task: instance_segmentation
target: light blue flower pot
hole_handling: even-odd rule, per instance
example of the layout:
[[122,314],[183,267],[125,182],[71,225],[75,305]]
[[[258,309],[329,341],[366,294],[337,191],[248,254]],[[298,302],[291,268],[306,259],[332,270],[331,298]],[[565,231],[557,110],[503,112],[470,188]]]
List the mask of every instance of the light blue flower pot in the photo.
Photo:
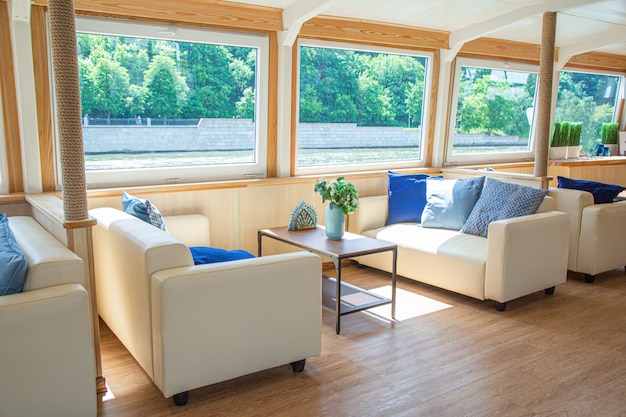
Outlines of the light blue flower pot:
[[325,227],[326,233],[327,238],[331,240],[340,240],[343,236],[344,232],[345,216],[341,208],[335,207],[330,205],[326,207],[326,223]]

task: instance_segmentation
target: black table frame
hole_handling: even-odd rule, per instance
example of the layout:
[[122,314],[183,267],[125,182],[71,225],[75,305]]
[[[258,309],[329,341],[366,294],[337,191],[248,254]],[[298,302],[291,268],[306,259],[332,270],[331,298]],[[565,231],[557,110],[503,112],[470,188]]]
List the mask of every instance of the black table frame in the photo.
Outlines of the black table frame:
[[[336,313],[336,333],[340,334],[340,318],[344,315],[391,303],[391,317],[395,319],[397,246],[398,245],[346,232],[341,240],[330,240],[325,235],[325,230],[321,225],[314,228],[289,231],[286,227],[263,229],[258,231],[258,257],[262,256],[262,240],[263,236],[288,244],[331,259],[335,267],[336,277],[322,276],[322,304],[325,308]],[[378,253],[386,252],[390,250],[393,254],[392,273],[392,294],[390,299],[342,281],[341,268],[342,260]],[[376,300],[362,304],[353,304],[342,300],[342,296],[356,293],[364,294]]]

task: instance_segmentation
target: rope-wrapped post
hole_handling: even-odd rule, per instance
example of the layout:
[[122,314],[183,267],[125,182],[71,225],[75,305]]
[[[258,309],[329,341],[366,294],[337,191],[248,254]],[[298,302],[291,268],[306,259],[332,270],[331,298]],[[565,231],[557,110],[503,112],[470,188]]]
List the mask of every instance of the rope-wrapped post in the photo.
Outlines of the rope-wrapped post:
[[62,189],[64,213],[66,221],[84,220],[88,217],[83,140],[77,53],[74,8],[73,0],[55,0],[48,3],[49,18],[53,68],[58,116],[58,127],[60,143],[60,154],[62,178]]
[[550,142],[551,124],[552,91],[554,70],[554,56],[557,12],[545,12],[543,16],[542,33],[538,95],[538,103],[535,132],[535,154],[534,175],[537,177],[543,177],[547,176],[548,164],[548,155]]

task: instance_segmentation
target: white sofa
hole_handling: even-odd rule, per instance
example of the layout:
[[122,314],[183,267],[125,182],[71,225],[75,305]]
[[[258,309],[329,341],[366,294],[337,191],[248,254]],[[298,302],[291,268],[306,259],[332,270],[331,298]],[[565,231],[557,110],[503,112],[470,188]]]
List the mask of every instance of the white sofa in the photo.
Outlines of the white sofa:
[[[565,282],[567,273],[568,237],[568,215],[554,210],[555,206],[554,198],[547,196],[535,214],[490,223],[487,238],[463,233],[453,230],[423,227],[417,223],[401,223],[385,226],[388,210],[387,195],[361,198],[359,208],[349,219],[349,231],[355,233],[398,244],[397,273],[401,276],[482,300],[486,299],[495,301],[498,311],[504,311],[508,301],[542,290],[549,294],[553,293],[556,285]],[[391,263],[390,254],[378,254],[358,258],[359,263],[389,272]]]
[[30,216],[9,217],[9,226],[28,263],[27,277],[22,292],[0,297],[0,400],[0,416],[73,416],[80,417],[97,416],[97,404],[95,360],[88,295],[83,286],[83,264],[80,258],[52,236]]
[[594,198],[590,192],[563,188],[551,188],[550,193],[556,199],[556,209],[570,214],[570,235],[568,265],[569,270],[585,274],[585,280],[590,283],[594,282],[597,274],[618,268],[626,266],[626,200],[612,203],[594,204]]
[[166,398],[173,397],[177,406],[187,403],[189,390],[270,368],[291,363],[294,371],[302,371],[306,358],[320,355],[321,350],[321,259],[307,251],[195,266],[188,246],[209,246],[209,221],[205,216],[195,215],[164,217],[169,233],[159,229],[139,219],[113,208],[97,208],[89,212],[98,222],[93,233],[98,310],[101,317],[142,367]]

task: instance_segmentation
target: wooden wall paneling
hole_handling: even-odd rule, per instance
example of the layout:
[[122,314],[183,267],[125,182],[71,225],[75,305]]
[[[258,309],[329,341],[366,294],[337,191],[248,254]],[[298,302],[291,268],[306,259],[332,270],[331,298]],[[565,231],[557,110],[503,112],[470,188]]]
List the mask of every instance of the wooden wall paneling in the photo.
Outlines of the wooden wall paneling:
[[298,73],[298,42],[296,41],[292,47],[292,57],[291,88],[291,102],[290,125],[290,175],[295,176],[297,165],[297,126],[299,119],[299,114],[297,111],[297,105],[299,101],[298,93],[299,87],[297,84],[298,77],[296,76]]
[[[123,2],[114,2],[106,0],[73,0],[76,12],[99,13],[118,18],[142,18],[172,21],[176,22],[260,30],[279,31],[283,30],[282,17],[282,10],[277,8],[239,4],[223,1],[179,0],[174,3],[169,0],[127,0]],[[33,0],[34,5],[47,6],[49,0]]]
[[9,193],[24,192],[20,138],[20,131],[13,51],[10,16],[7,2],[3,1],[0,4],[0,97],[2,101],[3,117],[7,171],[7,178],[3,180]]
[[37,118],[40,158],[41,164],[42,186],[44,192],[55,190],[56,183],[55,179],[52,122],[51,99],[50,79],[48,69],[48,43],[46,25],[46,8],[39,6],[31,6],[31,25],[32,51],[34,66],[34,74],[37,114]]
[[[537,44],[533,44],[490,38],[480,38],[475,40],[465,43],[459,52],[459,55],[494,59],[493,58],[509,59],[526,62],[539,63],[541,45]],[[555,52],[555,60],[558,59]]]
[[565,69],[572,68],[582,68],[605,71],[608,70],[626,73],[626,55],[619,55],[596,52],[587,52],[587,53],[576,55],[571,58],[565,66]]
[[433,160],[433,156],[432,154],[435,140],[437,111],[437,98],[439,90],[440,78],[441,55],[439,50],[433,52],[432,72],[426,76],[430,76],[430,92],[427,117],[428,119],[428,130],[424,139],[423,144],[424,148],[423,152],[424,166],[432,166]]
[[300,34],[304,36],[328,40],[363,43],[400,48],[423,49],[448,49],[449,37],[449,32],[443,31],[365,21],[355,19],[339,18],[327,16],[318,16],[308,21],[302,25]]

